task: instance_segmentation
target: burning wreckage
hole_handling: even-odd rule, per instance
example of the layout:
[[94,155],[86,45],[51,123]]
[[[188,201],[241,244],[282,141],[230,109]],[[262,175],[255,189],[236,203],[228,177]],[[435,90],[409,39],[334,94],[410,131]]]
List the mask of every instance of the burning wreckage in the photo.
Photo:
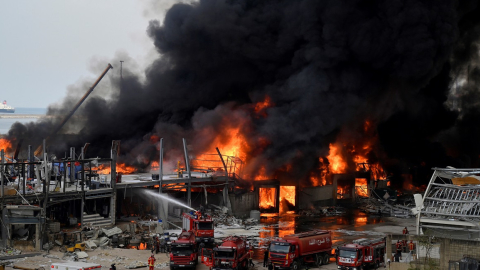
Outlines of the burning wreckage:
[[[395,205],[396,194],[389,189],[387,180],[377,179],[373,172],[364,169],[351,173],[330,174],[325,180],[325,184],[306,188],[298,185],[284,184],[277,179],[248,181],[241,178],[243,165],[243,161],[237,157],[222,155],[217,148],[217,155],[202,155],[202,158],[192,158],[188,153],[185,140],[184,147],[185,159],[184,166],[179,160],[175,173],[163,173],[163,155],[158,162],[152,164],[150,173],[137,173],[133,167],[117,162],[118,141],[113,141],[110,158],[86,158],[85,146],[77,156],[74,148],[70,149],[70,157],[59,160],[44,153],[44,160],[33,158],[33,151],[29,151],[28,159],[20,159],[7,155],[2,151],[1,167],[3,184],[1,190],[4,199],[3,216],[2,243],[4,247],[15,247],[19,238],[14,236],[19,229],[30,232],[28,237],[22,237],[39,251],[48,242],[47,233],[59,233],[62,229],[113,227],[124,218],[133,219],[138,222],[140,217],[154,220],[161,219],[163,224],[162,228],[179,225],[182,214],[187,209],[192,209],[192,205],[208,205],[216,209],[214,217],[216,223],[238,224],[227,216],[247,217],[254,211],[275,213],[296,212],[302,215],[316,214],[323,215],[345,215],[345,209],[339,206],[356,202],[367,213],[374,214],[408,216],[405,212],[408,207]],[[163,154],[163,138],[159,147]],[[196,199],[192,201],[192,193]],[[365,168],[365,164],[358,168]]]
[[[30,241],[35,249],[49,249],[56,245],[64,245],[67,238],[62,232],[77,229],[88,228],[81,238],[89,250],[98,246],[107,246],[144,249],[151,248],[153,244],[149,242],[153,235],[161,235],[168,225],[177,226],[184,210],[191,208],[191,193],[201,197],[202,204],[215,208],[212,219],[215,223],[231,225],[256,221],[252,220],[245,222],[230,218],[228,214],[244,216],[252,210],[270,211],[281,208],[290,198],[299,215],[345,215],[345,209],[339,206],[347,202],[355,202],[359,209],[369,214],[407,217],[418,213],[418,227],[421,233],[430,233],[468,239],[480,238],[479,220],[480,169],[434,168],[434,172],[423,198],[415,197],[416,207],[413,212],[410,204],[400,205],[395,192],[388,188],[388,181],[370,177],[370,172],[358,171],[352,174],[334,174],[330,177],[333,184],[300,189],[296,186],[281,186],[278,180],[256,180],[253,187],[241,188],[246,183],[228,176],[217,168],[201,172],[195,171],[202,161],[188,158],[188,166],[178,166],[175,174],[158,174],[134,173],[122,164],[117,164],[115,154],[109,159],[87,159],[83,157],[77,160],[73,148],[71,159],[29,162],[10,158],[2,152],[2,196],[4,200],[2,220],[6,226],[2,231],[3,247],[16,247]],[[130,210],[136,211],[142,207],[128,210],[129,202],[139,195],[159,199],[165,196],[173,203],[160,205],[150,202],[150,211],[141,215],[146,219],[156,220],[160,217],[163,221],[161,226],[156,222],[142,220],[139,215],[132,216]],[[233,161],[239,162],[238,158],[218,155],[219,160],[225,158],[228,172],[234,170],[240,175],[241,170]],[[176,204],[174,200],[182,200],[177,194],[187,198],[187,204]],[[324,200],[317,199],[329,193],[337,195]],[[225,204],[223,190],[226,185],[227,200]],[[299,193],[307,195],[308,201],[299,197]],[[75,211],[76,201],[80,201],[79,211]],[[117,229],[122,222],[126,222],[128,226]],[[114,142],[112,152],[117,148]],[[321,206],[328,203],[333,206]],[[62,208],[67,215],[62,215]]]

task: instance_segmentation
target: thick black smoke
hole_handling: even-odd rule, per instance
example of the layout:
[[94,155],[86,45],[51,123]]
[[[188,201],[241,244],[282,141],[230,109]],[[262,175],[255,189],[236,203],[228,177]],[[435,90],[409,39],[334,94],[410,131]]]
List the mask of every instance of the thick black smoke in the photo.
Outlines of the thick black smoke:
[[[391,159],[383,162],[400,174],[424,162],[442,159],[437,165],[432,162],[429,166],[449,165],[449,154],[439,138],[454,126],[462,127],[462,122],[456,122],[457,114],[444,106],[451,84],[452,65],[456,70],[470,60],[468,55],[458,64],[461,52],[477,40],[467,38],[478,23],[476,1],[441,0],[433,1],[403,0],[343,0],[253,1],[202,0],[193,4],[176,4],[168,12],[163,22],[152,21],[147,30],[161,56],[153,61],[146,71],[146,81],[142,83],[138,76],[124,72],[123,81],[116,77],[112,78],[114,94],[112,100],[94,96],[87,101],[68,125],[67,130],[80,129],[74,139],[62,144],[51,144],[50,149],[55,150],[91,142],[91,155],[107,156],[111,140],[122,140],[122,157],[133,164],[144,164],[146,160],[157,159],[158,151],[152,141],[152,135],[165,138],[166,150],[181,149],[181,138],[187,138],[197,151],[204,151],[215,136],[225,130],[225,121],[242,129],[250,145],[251,171],[257,171],[261,163],[266,165],[267,172],[274,172],[286,164],[294,164],[294,176],[301,178],[318,165],[318,157],[328,155],[328,143],[335,141],[339,129],[356,131],[367,119],[379,125],[380,147]],[[10,137],[27,141],[45,137],[52,123],[44,123],[34,125],[15,125],[9,133]],[[265,110],[265,117],[256,117],[252,109],[254,103],[264,100],[268,95],[274,105]],[[66,136],[56,136],[51,142],[66,141]],[[63,105],[61,111],[71,109],[72,100]],[[428,160],[424,153],[430,153],[432,159]]]

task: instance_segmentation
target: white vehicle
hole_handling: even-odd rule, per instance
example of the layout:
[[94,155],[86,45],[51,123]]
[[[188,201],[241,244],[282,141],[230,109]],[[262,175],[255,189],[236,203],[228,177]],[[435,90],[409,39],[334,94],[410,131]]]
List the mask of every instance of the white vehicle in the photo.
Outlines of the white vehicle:
[[51,268],[53,270],[79,270],[102,269],[101,268],[103,267],[99,264],[92,263],[78,262],[66,262],[62,263],[52,263]]

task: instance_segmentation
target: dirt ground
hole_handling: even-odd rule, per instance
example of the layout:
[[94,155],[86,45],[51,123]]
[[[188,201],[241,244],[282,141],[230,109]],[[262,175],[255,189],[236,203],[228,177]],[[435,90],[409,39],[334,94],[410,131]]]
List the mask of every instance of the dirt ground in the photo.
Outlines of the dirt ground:
[[[86,261],[102,265],[102,269],[110,269],[111,264],[115,263],[118,270],[133,269],[128,267],[136,264],[140,266],[142,264],[146,266],[140,268],[147,269],[147,260],[151,254],[151,250],[121,249],[106,248],[98,248],[95,250],[85,252],[89,255]],[[7,265],[7,269],[11,269],[12,266],[22,269],[37,269],[42,267],[46,270],[50,268],[51,264],[55,262],[66,262],[62,258],[64,254],[56,248],[40,256],[28,257],[12,260],[13,264]],[[415,232],[415,219],[386,218],[386,222],[378,224],[367,224],[356,228],[362,231],[375,231],[387,234],[400,234],[403,228],[406,227],[413,233]],[[155,255],[156,260],[155,269],[168,269],[169,263],[169,258],[167,253],[160,253]],[[262,261],[254,260],[256,266],[251,270],[267,270],[262,265]],[[338,269],[333,259],[329,265],[322,266],[320,269]],[[208,270],[208,267],[199,263],[195,270]],[[232,230],[225,230],[225,232],[230,231],[236,234],[242,235],[242,231]],[[352,238],[358,238],[358,236],[353,235]]]
[[[136,263],[137,261],[137,265],[146,264],[148,259],[151,254],[150,250],[123,249],[115,248],[116,249],[109,248],[104,249],[98,248],[91,251],[86,251],[88,258],[86,258],[86,262],[95,263],[102,265],[102,269],[109,269],[113,262],[118,270],[132,269],[127,267]],[[56,250],[51,250],[48,255],[46,253],[42,256],[28,257],[15,260],[14,266],[24,268],[35,269],[44,266],[45,270],[49,269],[52,263],[57,262],[66,262],[62,259],[63,253]],[[155,254],[156,261],[155,268],[167,268],[169,260],[168,254],[164,253]]]
[[[110,266],[114,261],[118,270],[128,269],[130,268],[124,268],[137,260],[143,260],[146,264],[150,251],[146,250],[120,249],[113,249],[111,250],[96,250],[88,253],[90,258],[86,261],[101,264],[102,266],[102,270],[110,269]],[[19,269],[37,269],[43,266],[45,270],[48,270],[52,262],[59,262],[63,260],[60,260],[42,256],[35,256],[37,257],[32,257],[20,259],[17,263],[13,264],[17,267],[22,267]],[[168,262],[169,260],[166,254],[158,254],[154,257],[157,259],[155,269],[168,269]],[[318,269],[321,270],[333,270],[338,268],[332,259],[330,264],[322,266],[321,268],[312,267],[307,269],[310,270]],[[250,268],[250,270],[267,270],[267,268],[263,266],[261,261],[255,260],[254,261],[255,266]],[[194,270],[208,270],[209,268],[202,264],[200,262]],[[58,252],[51,252],[50,255],[58,256],[62,256],[62,253]],[[147,265],[139,268],[143,269],[147,269]],[[387,269],[383,267],[379,267],[380,270]],[[11,269],[9,266],[5,269]]]

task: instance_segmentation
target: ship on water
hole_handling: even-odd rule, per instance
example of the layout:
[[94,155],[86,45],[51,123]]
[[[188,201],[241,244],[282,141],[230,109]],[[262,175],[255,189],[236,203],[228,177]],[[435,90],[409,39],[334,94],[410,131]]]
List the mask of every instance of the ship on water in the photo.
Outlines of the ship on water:
[[0,103],[0,113],[13,113],[15,112],[15,108],[7,105],[7,101],[5,99],[1,105]]

